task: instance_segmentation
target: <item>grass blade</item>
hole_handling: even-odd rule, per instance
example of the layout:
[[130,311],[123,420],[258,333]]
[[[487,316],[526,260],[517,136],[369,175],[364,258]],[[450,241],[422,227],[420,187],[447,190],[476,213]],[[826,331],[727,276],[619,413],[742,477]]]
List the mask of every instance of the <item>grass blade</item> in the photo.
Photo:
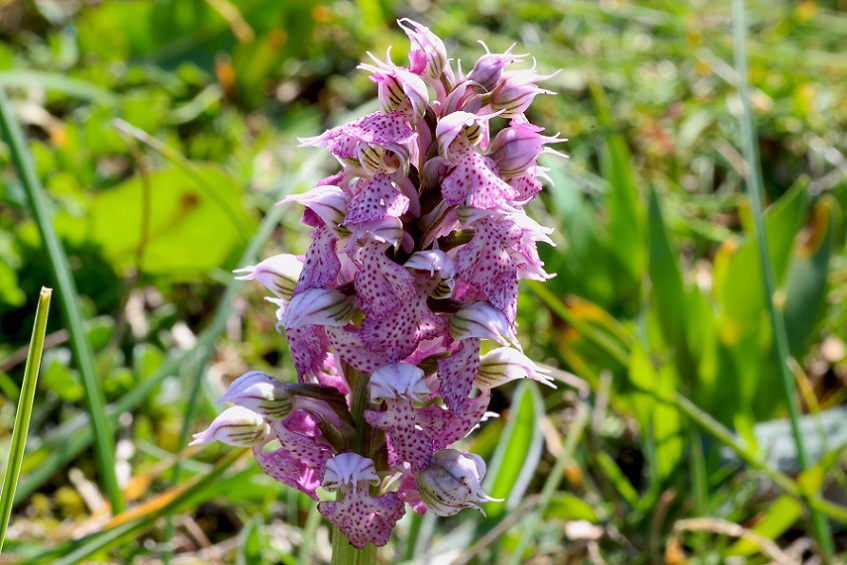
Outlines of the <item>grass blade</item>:
[[[756,137],[750,105],[746,48],[747,29],[744,0],[733,0],[733,28],[735,48],[735,66],[738,76],[742,110],[741,123],[741,135],[743,155],[748,166],[747,187],[749,192],[762,270],[765,300],[774,336],[774,347],[778,360],[778,369],[788,409],[801,472],[807,470],[810,466],[799,424],[799,404],[796,394],[795,382],[788,366],[789,354],[787,333],[781,313],[777,312],[773,299],[776,290],[774,270],[769,257],[762,210],[762,180]],[[831,561],[834,551],[832,538],[826,518],[809,504],[809,511],[814,533],[825,561]]]
[[90,417],[94,440],[94,448],[99,476],[115,513],[122,511],[125,506],[122,494],[118,484],[115,466],[114,436],[104,408],[105,400],[101,381],[97,374],[94,353],[86,340],[76,287],[65,252],[53,226],[43,189],[38,178],[21,129],[13,114],[5,93],[0,88],[0,128],[7,140],[12,157],[27,195],[51,268],[59,296],[59,302],[65,323],[69,332],[71,348],[82,378],[86,408]]
[[24,454],[27,435],[31,417],[37,381],[43,350],[52,289],[42,287],[36,311],[35,322],[29,348],[17,412],[11,440],[9,460],[0,494],[0,552],[2,552]]
[[521,563],[524,552],[533,542],[538,531],[538,525],[548,506],[562,477],[566,465],[570,460],[577,445],[582,438],[585,426],[588,421],[589,410],[586,398],[579,398],[575,417],[567,434],[566,442],[561,452],[549,474],[540,494],[540,500],[537,506],[529,514],[524,521],[524,528],[518,546],[511,555],[508,565],[517,565]]

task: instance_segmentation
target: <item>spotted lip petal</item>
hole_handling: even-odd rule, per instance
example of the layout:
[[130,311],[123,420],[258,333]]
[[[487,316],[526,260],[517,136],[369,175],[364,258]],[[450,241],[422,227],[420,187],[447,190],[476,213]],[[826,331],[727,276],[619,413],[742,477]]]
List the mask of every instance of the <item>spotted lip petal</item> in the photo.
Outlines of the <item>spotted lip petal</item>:
[[323,484],[326,489],[339,491],[339,499],[334,501],[323,501],[318,504],[318,509],[327,520],[341,530],[355,547],[362,549],[370,542],[378,546],[386,545],[396,523],[405,513],[404,502],[393,492],[373,497],[369,492],[369,485],[380,482],[375,471],[373,461],[355,453],[349,452],[336,455],[326,463],[326,474]]
[[491,158],[480,155],[470,147],[455,158],[454,166],[441,183],[441,190],[444,200],[451,205],[466,204],[471,207],[483,209],[491,209],[513,202],[517,196],[516,190],[500,176],[495,162]]
[[353,159],[357,157],[357,150],[361,144],[391,148],[397,145],[412,145],[417,135],[409,125],[407,117],[400,109],[388,113],[378,112],[368,114],[346,125],[334,128],[317,137],[300,139],[302,146],[318,146],[327,148],[332,154],[341,159]]

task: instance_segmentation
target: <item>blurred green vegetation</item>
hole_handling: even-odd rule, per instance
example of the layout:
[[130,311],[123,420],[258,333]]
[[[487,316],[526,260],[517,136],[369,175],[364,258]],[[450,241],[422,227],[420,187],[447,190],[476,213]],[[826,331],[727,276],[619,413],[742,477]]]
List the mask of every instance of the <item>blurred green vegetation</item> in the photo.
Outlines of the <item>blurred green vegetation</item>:
[[[52,315],[22,480],[2,563],[156,563],[173,552],[172,563],[317,563],[327,558],[328,536],[309,500],[270,480],[251,461],[227,459],[228,447],[185,450],[186,433],[204,428],[226,383],[251,367],[294,379],[285,344],[259,286],[232,282],[232,270],[279,251],[304,252],[308,242],[296,210],[273,207],[285,194],[305,190],[331,170],[332,161],[296,141],[363,112],[376,93],[365,73],[354,71],[367,51],[403,60],[408,42],[394,21],[408,16],[431,27],[462,60],[508,48],[534,55],[540,72],[563,71],[544,85],[559,94],[537,98],[532,121],[568,138],[569,161],[544,160],[556,188],[546,187],[529,214],[556,230],[557,247],[541,249],[552,281],[523,286],[519,309],[520,338],[531,357],[573,374],[553,392],[525,385],[498,392],[492,408],[505,411],[467,443],[491,463],[490,485],[506,502],[491,506],[487,519],[466,511],[452,519],[407,518],[383,554],[385,562],[448,560],[460,563],[729,563],[734,554],[754,563],[777,561],[766,541],[793,560],[809,558],[813,539],[801,493],[813,498],[830,519],[836,553],[847,555],[845,448],[847,441],[847,262],[844,221],[847,190],[847,2],[748,0],[751,95],[767,200],[767,235],[803,411],[804,439],[815,466],[799,476],[773,349],[745,179],[749,168],[742,155],[730,6],[706,1],[481,0],[462,2],[211,0],[0,2],[0,85],[11,99],[69,259],[115,436],[116,474],[130,511],[112,519],[94,460],[81,380],[60,315]],[[53,284],[49,263],[8,146],[0,143],[0,444],[7,451],[39,287]],[[530,518],[539,519],[530,546],[518,546]],[[762,537],[739,542],[739,526]],[[702,412],[715,421],[704,429]]]

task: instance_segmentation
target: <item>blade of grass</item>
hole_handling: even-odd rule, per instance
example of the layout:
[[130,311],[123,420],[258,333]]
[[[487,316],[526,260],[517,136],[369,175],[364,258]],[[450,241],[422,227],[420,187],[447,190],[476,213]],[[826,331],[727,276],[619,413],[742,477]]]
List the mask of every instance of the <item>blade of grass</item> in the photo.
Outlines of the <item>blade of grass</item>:
[[[742,113],[740,123],[743,155],[748,166],[746,182],[749,193],[762,272],[766,305],[774,336],[774,346],[780,378],[790,418],[792,431],[797,451],[800,471],[806,471],[810,466],[799,424],[799,403],[796,395],[795,384],[788,365],[789,352],[786,328],[781,313],[777,312],[773,299],[776,290],[774,270],[769,258],[767,241],[765,235],[762,205],[762,181],[756,133],[752,118],[749,95],[749,82],[746,50],[747,28],[744,0],[734,0],[732,5],[735,67],[738,76]],[[830,562],[834,551],[832,538],[827,521],[817,510],[809,505],[809,512],[815,537],[825,561]],[[801,493],[804,499],[808,498]]]
[[41,363],[52,291],[52,289],[42,287],[37,306],[34,326],[29,348],[10,447],[8,463],[0,495],[0,553],[3,548],[23,459],[34,400],[37,379]]
[[549,474],[540,494],[539,504],[528,515],[524,521],[524,528],[518,546],[511,555],[508,565],[517,565],[522,562],[523,555],[527,547],[533,542],[538,531],[538,525],[552,498],[561,480],[566,465],[571,458],[576,447],[582,437],[585,426],[588,421],[589,411],[587,399],[580,396],[577,407],[576,414],[567,435],[567,438],[562,450]]
[[35,558],[32,563],[48,563],[52,565],[73,565],[82,561],[97,552],[104,551],[116,546],[131,538],[136,537],[154,525],[157,520],[163,516],[176,513],[188,504],[196,504],[204,492],[214,491],[216,484],[227,469],[239,459],[245,456],[247,450],[233,450],[217,463],[208,474],[198,476],[170,492],[164,493],[157,498],[143,505],[147,510],[134,508],[127,512],[125,516],[118,516],[111,522],[114,526],[72,542]]
[[317,505],[312,504],[308,512],[305,526],[303,532],[303,543],[300,548],[297,559],[297,565],[310,565],[311,561],[311,556],[313,543],[316,537],[317,530],[321,522],[322,515],[318,512]]
[[111,425],[104,410],[105,400],[101,381],[97,375],[94,354],[86,340],[76,287],[64,249],[53,227],[45,196],[19,124],[14,116],[5,93],[0,88],[0,126],[7,140],[11,154],[29,201],[45,249],[47,253],[58,293],[61,310],[70,335],[70,345],[82,378],[86,406],[91,422],[98,473],[114,512],[121,512],[125,506],[115,470],[114,438]]
[[[194,372],[189,395],[188,404],[181,428],[179,446],[182,446],[187,446],[189,433],[194,425],[194,414],[196,410],[203,376],[207,365],[211,358],[212,347],[204,347],[198,351],[199,362]],[[172,484],[178,485],[181,477],[182,465],[182,459],[179,459],[174,466],[171,478]],[[174,532],[173,516],[169,515],[167,519],[164,537],[167,542],[171,542]],[[163,556],[164,565],[169,565],[173,554],[173,544],[168,543]]]
[[[175,374],[183,363],[192,357],[199,348],[210,348],[224,329],[227,321],[230,317],[235,295],[242,283],[233,279],[225,289],[212,322],[198,336],[195,348],[171,357],[152,375],[141,382],[112,405],[108,406],[106,411],[110,422],[115,425],[120,414],[131,411],[142,402],[168,377]],[[91,443],[93,435],[88,419],[83,417],[63,426],[54,436],[55,440],[45,443],[44,448],[51,452],[46,460],[28,475],[19,487],[15,502],[19,503],[34,492],[56,472],[63,467]],[[267,213],[240,259],[239,264],[246,265],[253,263],[268,239],[279,224],[284,211],[282,207],[273,207]],[[276,201],[287,195],[289,191],[314,178],[318,165],[324,156],[316,153],[303,164],[298,175],[289,182],[280,183]]]

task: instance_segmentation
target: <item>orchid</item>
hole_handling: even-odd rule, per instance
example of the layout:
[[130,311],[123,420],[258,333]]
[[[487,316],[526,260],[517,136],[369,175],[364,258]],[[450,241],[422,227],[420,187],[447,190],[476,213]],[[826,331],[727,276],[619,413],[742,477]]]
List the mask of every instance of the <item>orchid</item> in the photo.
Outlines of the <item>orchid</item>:
[[[318,500],[318,487],[336,494],[336,499],[319,502],[318,511],[357,548],[386,544],[407,503],[416,511],[448,516],[493,500],[481,490],[486,465],[479,456],[456,450],[454,445],[487,419],[492,388],[523,377],[551,386],[551,378],[524,354],[516,333],[518,282],[520,278],[548,279],[535,244],[549,242],[550,231],[527,217],[523,208],[548,181],[537,161],[542,152],[562,155],[546,146],[563,141],[531,123],[524,113],[537,95],[550,93],[536,84],[549,78],[530,70],[512,70],[526,55],[485,53],[467,76],[452,70],[443,42],[424,26],[405,18],[398,22],[411,41],[410,67],[396,66],[389,57],[363,66],[377,86],[380,110],[301,142],[304,146],[324,148],[337,158],[342,170],[318,183],[311,191],[284,200],[304,206],[303,223],[313,228],[312,243],[304,256],[279,255],[238,271],[242,279],[259,281],[274,294],[279,330],[286,333],[299,384],[287,384],[255,370],[236,380],[221,400],[235,403],[195,443],[217,440],[252,448],[257,462],[268,475]],[[490,141],[493,124],[508,119],[509,123]]]

